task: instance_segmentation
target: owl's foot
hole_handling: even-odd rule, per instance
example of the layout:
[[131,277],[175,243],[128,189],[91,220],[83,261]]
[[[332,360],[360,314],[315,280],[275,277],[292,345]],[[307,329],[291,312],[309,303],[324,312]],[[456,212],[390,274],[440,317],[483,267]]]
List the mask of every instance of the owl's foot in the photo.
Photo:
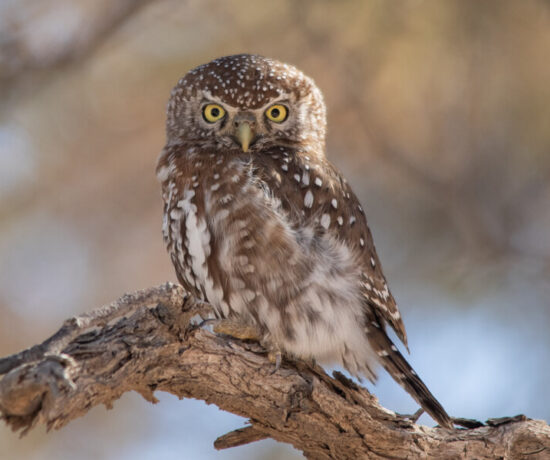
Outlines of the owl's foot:
[[256,326],[240,322],[233,319],[223,319],[214,321],[213,331],[216,333],[225,335],[242,340],[248,340],[260,342],[262,337],[261,331]]
[[241,340],[247,340],[257,342],[268,349],[268,354],[267,356],[270,363],[275,364],[272,374],[279,370],[282,362],[282,353],[280,348],[276,345],[264,341],[264,336],[259,328],[256,326],[241,322],[234,319],[211,319],[204,321],[214,323],[213,327],[213,331],[218,334],[222,334]]

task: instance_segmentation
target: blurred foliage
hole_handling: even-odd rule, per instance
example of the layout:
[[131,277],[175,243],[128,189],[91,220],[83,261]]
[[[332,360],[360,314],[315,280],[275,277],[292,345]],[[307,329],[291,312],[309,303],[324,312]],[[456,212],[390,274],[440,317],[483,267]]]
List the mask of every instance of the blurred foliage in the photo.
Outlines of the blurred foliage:
[[[415,300],[415,292],[439,292],[437,306],[444,311],[466,310],[482,299],[522,286],[520,314],[530,319],[519,331],[528,337],[534,324],[549,325],[547,278],[550,266],[550,3],[542,0],[412,0],[391,2],[380,0],[225,1],[216,0],[77,0],[3,0],[0,4],[0,313],[0,349],[4,355],[36,342],[54,330],[65,317],[113,299],[123,292],[175,279],[160,236],[161,202],[154,172],[155,161],[164,141],[164,107],[171,87],[188,69],[221,55],[243,52],[259,53],[292,63],[314,78],[325,94],[329,117],[328,155],[346,174],[364,204],[388,278],[408,318],[415,302],[428,314],[438,316],[422,295]],[[52,449],[79,443],[70,434],[32,434],[22,442],[0,430],[4,458],[53,458]],[[107,415],[98,410],[69,431],[87,443],[86,430],[126,420],[120,410],[146,411],[153,419],[144,423],[150,431],[156,413],[137,404],[126,400]],[[113,428],[116,439],[103,439],[107,447],[82,451],[79,458],[106,457],[114,442],[131,443],[139,434]],[[497,303],[495,314],[514,314],[514,308]],[[545,315],[529,317],[526,304]],[[538,344],[546,354],[548,339]],[[239,453],[215,454],[226,459]]]

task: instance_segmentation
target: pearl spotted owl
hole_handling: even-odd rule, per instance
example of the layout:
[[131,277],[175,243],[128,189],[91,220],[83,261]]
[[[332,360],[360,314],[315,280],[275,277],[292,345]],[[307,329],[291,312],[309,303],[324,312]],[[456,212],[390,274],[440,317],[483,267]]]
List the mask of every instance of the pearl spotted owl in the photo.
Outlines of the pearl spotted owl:
[[325,157],[326,108],[321,93],[312,80],[294,67],[260,56],[244,54],[219,58],[190,71],[174,88],[168,105],[167,143],[159,159],[157,170],[165,203],[163,229],[164,238],[179,280],[186,289],[212,304],[217,317],[255,328],[269,348],[294,357],[342,364],[351,374],[375,380],[378,362],[441,426],[452,427],[451,419],[387,336],[386,326],[392,327],[401,341],[407,344],[405,329],[397,306],[388,288],[361,205],[343,176]]

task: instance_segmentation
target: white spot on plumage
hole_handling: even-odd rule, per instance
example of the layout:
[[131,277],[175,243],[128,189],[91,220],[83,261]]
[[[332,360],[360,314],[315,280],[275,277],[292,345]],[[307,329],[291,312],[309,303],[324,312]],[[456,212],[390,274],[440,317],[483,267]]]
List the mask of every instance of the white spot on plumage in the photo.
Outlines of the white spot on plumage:
[[158,170],[157,175],[158,179],[162,182],[166,181],[168,179],[170,172],[170,168],[167,166],[163,166]]
[[241,278],[235,278],[232,278],[232,287],[237,290],[241,290],[246,288],[246,284],[245,283]]
[[355,216],[351,216],[350,219],[350,225],[352,225],[356,222],[356,218]]
[[392,318],[397,320],[397,319],[401,318],[400,312],[398,310],[390,312],[390,315]]
[[308,208],[311,208],[313,204],[314,198],[313,193],[310,191],[312,190],[308,190],[305,195],[304,200],[304,206]]
[[375,297],[373,297],[369,299],[381,309],[381,310],[386,311],[387,311],[387,306]]
[[309,178],[309,173],[305,172],[304,172],[302,177],[302,181],[305,186],[309,185],[309,181],[310,177]]
[[299,174],[294,174],[294,179],[298,182],[300,182],[301,178]]
[[216,183],[212,185],[211,188],[212,191],[217,191],[219,189],[220,185],[219,183]]
[[195,191],[189,190],[185,190],[183,199],[178,201],[177,204],[178,207],[184,208],[187,204],[195,195]]
[[338,203],[336,199],[332,199],[331,202],[332,207],[335,209],[339,208],[338,207]]
[[330,225],[331,219],[329,214],[326,213],[321,216],[320,225],[326,229],[328,229]]
[[281,165],[281,169],[284,171],[288,171],[288,166],[286,163]]
[[317,177],[314,182],[316,186],[321,187],[322,185],[322,180],[318,177]]
[[273,170],[272,175],[275,180],[276,186],[279,187],[282,180],[281,176],[278,172],[274,171]]
[[219,201],[222,205],[226,205],[227,204],[233,199],[233,195],[229,194],[227,194],[225,195],[219,199]]
[[374,268],[376,265],[376,263],[373,257],[371,257],[370,260],[371,266]]
[[183,214],[183,210],[177,208],[180,207],[179,204],[180,203],[182,202],[180,201],[176,204],[176,208],[173,208],[170,212],[170,218],[174,220],[178,220],[182,218]]
[[245,289],[239,292],[240,295],[245,302],[250,302],[256,298],[256,294],[254,291],[247,289]]
[[364,239],[362,238],[360,238],[360,246],[363,247],[364,247],[365,243]]
[[343,220],[342,216],[338,216],[337,221],[340,227],[341,226],[343,225]]

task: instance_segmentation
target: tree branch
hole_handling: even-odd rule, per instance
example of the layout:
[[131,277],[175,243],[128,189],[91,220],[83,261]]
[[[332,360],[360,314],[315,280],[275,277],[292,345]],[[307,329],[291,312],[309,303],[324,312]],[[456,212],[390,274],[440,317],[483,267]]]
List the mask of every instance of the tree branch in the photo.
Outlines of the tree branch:
[[321,368],[298,361],[286,360],[275,374],[260,344],[243,342],[214,334],[189,323],[194,316],[206,317],[210,312],[208,305],[194,300],[178,285],[168,284],[127,295],[109,305],[82,316],[67,320],[58,332],[41,344],[0,360],[0,412],[4,421],[15,430],[25,433],[38,423],[44,423],[49,428],[60,428],[99,403],[109,406],[126,391],[136,390],[148,401],[155,403],[154,391],[166,391],[181,397],[191,397],[215,404],[222,409],[249,419],[250,425],[218,438],[213,446],[219,449],[238,446],[270,437],[278,441],[289,443],[303,452],[307,458],[324,459],[388,458],[487,459],[491,458],[546,459],[550,452],[550,427],[541,421],[528,420],[524,417],[493,419],[486,425],[472,423],[477,428],[450,430],[421,426],[380,406],[375,397],[339,373],[330,378]]

